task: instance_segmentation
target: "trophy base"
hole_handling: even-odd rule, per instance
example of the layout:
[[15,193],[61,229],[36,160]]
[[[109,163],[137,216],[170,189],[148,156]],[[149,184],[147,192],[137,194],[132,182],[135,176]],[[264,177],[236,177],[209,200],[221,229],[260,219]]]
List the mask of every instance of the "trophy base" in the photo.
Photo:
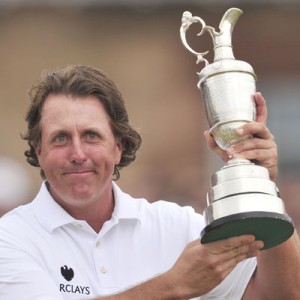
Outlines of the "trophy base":
[[264,247],[260,250],[264,250],[280,244],[289,238],[294,233],[294,227],[291,218],[286,215],[272,212],[252,211],[253,212],[239,213],[223,217],[212,222],[203,229],[201,233],[201,242],[203,244],[245,234],[253,234],[257,240],[260,240],[264,242]]

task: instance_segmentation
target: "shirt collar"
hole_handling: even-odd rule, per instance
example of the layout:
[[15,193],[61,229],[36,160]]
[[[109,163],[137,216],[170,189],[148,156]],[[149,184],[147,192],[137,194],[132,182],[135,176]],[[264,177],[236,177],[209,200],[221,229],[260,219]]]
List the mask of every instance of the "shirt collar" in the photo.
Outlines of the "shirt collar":
[[56,228],[68,224],[75,222],[76,220],[63,209],[53,198],[47,188],[46,182],[43,182],[39,191],[39,192],[35,198],[32,203],[34,213],[40,224],[44,227],[49,231],[53,231]]
[[115,206],[113,214],[113,217],[115,217],[118,219],[129,219],[140,220],[140,214],[139,205],[140,201],[139,201],[128,194],[124,193],[118,186],[114,181],[113,183],[113,190],[115,202]]
[[[53,198],[47,188],[46,182],[43,182],[39,191],[32,203],[34,213],[40,224],[46,229],[51,232],[55,229],[62,226],[73,223],[78,221],[65,211]],[[112,216],[112,218],[119,220],[123,219],[128,220],[140,220],[140,216],[138,206],[138,201],[122,191],[114,181],[113,184],[113,190],[115,202],[115,207]]]

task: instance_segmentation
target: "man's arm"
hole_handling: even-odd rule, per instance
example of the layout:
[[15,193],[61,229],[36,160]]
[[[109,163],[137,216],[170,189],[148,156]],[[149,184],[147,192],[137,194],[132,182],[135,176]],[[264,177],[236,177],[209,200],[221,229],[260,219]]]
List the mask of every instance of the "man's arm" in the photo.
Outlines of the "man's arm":
[[244,259],[258,255],[259,251],[263,246],[263,242],[255,241],[254,236],[250,235],[243,235],[245,236],[236,237],[203,245],[199,239],[189,243],[177,261],[171,269],[165,273],[150,280],[118,294],[105,297],[99,297],[93,300],[141,300],[184,300],[203,295],[207,293],[223,281],[236,266],[240,262]]
[[[243,299],[299,299],[300,295],[300,252],[299,239],[296,230],[292,237],[282,244],[270,249],[262,251],[258,256],[257,263],[257,269],[245,292]],[[232,153],[233,154],[245,156],[249,159],[253,159],[259,164],[267,168],[269,172],[271,180],[275,181],[277,176],[277,147],[273,136],[265,125],[267,118],[267,110],[265,101],[261,94],[257,93],[255,98],[257,106],[257,121],[252,128],[250,124],[245,125],[243,134],[253,133],[254,139],[237,146]],[[250,142],[254,142],[252,147]]]
[[267,250],[262,251],[258,256],[258,265],[257,270],[249,283],[244,295],[243,300],[262,299],[270,299],[274,300],[289,299],[293,300],[299,299],[300,295],[300,253],[299,240],[296,231],[291,238],[285,242],[277,246]]
[[[262,242],[256,241],[252,235],[243,235],[245,236],[235,237],[225,240],[210,243],[203,245],[198,239],[188,244],[178,259],[170,270],[154,278],[115,295],[94,298],[94,300],[175,300],[188,299],[205,294],[211,290],[216,286],[235,268],[238,263],[247,258],[257,256],[260,250],[264,246]],[[57,300],[63,298],[63,295],[58,291],[57,286],[50,273],[43,269],[24,249],[6,241],[0,241],[0,298],[4,300],[16,299],[18,300],[25,299]]]
[[[243,299],[274,299],[300,299],[300,249],[298,236],[295,231],[292,237],[283,243],[273,248],[259,252],[257,263],[257,269],[245,292]],[[238,131],[238,134],[243,135],[253,134],[253,139],[249,139],[235,145],[226,152],[218,148],[212,137],[210,136],[209,132],[205,132],[205,135],[209,149],[219,155],[224,161],[228,160],[229,156],[236,157],[244,157],[257,163],[267,168],[269,172],[271,180],[275,181],[278,173],[277,166],[277,147],[274,137],[266,126],[267,116],[267,109],[265,100],[260,93],[256,93],[255,98],[257,113],[256,122],[245,124],[242,129]]]

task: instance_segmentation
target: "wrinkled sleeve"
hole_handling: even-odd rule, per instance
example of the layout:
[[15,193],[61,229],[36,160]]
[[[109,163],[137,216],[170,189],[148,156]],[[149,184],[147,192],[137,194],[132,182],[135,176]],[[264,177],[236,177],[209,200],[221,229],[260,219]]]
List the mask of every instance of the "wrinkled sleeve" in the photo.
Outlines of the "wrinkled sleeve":
[[17,299],[28,300],[61,300],[63,299],[50,276],[43,269],[31,255],[27,250],[22,247],[14,237],[7,234],[4,230],[0,230],[0,300],[7,300]]
[[237,300],[241,299],[250,280],[256,268],[256,258],[249,258],[239,263],[231,273],[216,287],[207,294],[201,297],[201,300],[222,300],[226,299]]
[[[201,300],[238,300],[242,299],[242,297],[249,282],[256,268],[257,264],[256,258],[249,258],[239,263],[227,277],[217,286],[207,294],[200,297]],[[189,220],[194,224],[191,227],[191,233],[195,235],[194,237],[199,237],[199,221],[200,223],[201,230],[205,227],[203,217],[204,216],[195,214],[197,215]],[[199,299],[198,297],[194,299]]]

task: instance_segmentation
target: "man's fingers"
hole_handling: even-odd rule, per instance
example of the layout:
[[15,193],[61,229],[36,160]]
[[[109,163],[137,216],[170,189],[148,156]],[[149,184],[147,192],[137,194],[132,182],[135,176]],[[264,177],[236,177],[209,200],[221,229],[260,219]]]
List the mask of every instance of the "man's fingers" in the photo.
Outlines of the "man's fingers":
[[205,131],[204,134],[204,136],[207,142],[208,149],[215,153],[224,161],[228,161],[228,157],[229,158],[226,152],[227,151],[222,150],[216,143],[213,137],[210,133],[209,131]]
[[274,140],[274,136],[272,135],[270,131],[263,123],[253,122],[249,122],[244,125],[236,131],[237,135],[242,136],[252,135],[262,139],[270,139]]
[[232,249],[246,245],[252,244],[255,240],[255,237],[252,235],[243,235],[241,236],[233,237],[223,240],[212,242],[207,244],[209,248],[209,250],[208,250],[210,254],[217,254],[225,252],[229,252],[233,250]]
[[256,92],[258,93],[255,93],[254,98],[256,106],[256,112],[257,110],[256,117],[256,122],[257,122],[261,123],[266,124],[267,118],[267,111],[266,102],[264,98],[260,92]]
[[222,268],[222,272],[229,272],[240,262],[248,258],[258,256],[259,250],[263,248],[264,244],[262,241],[256,241],[254,235],[242,235],[244,236],[235,237],[224,240],[219,241],[210,243],[203,245],[207,248],[208,260],[213,266],[218,264],[218,267]]

